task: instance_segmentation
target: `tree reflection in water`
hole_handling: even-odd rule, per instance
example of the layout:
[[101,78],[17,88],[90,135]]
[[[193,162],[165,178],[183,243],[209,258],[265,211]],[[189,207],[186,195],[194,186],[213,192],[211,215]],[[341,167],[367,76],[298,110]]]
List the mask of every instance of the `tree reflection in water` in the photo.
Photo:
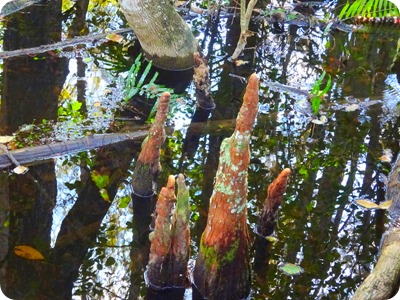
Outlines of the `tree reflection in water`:
[[[271,28],[258,22],[250,24],[257,35],[248,40],[248,48],[241,59],[245,64],[237,65],[223,58],[233,52],[238,34],[238,20],[231,15],[222,13],[211,18],[196,17],[191,22],[192,28],[203,32],[201,44],[209,60],[216,109],[211,112],[194,112],[190,88],[184,105],[177,106],[174,118],[180,118],[188,125],[192,116],[210,118],[208,123],[193,124],[189,133],[198,135],[185,141],[186,129],[170,134],[161,152],[162,169],[158,186],[162,186],[169,174],[184,173],[191,193],[193,238],[192,242],[194,255],[204,228],[222,139],[231,134],[245,84],[241,79],[256,71],[261,79],[260,111],[252,137],[249,176],[249,223],[251,230],[257,222],[257,210],[261,209],[267,186],[283,168],[289,167],[292,171],[284,203],[281,208],[275,235],[278,241],[270,247],[270,259],[258,276],[253,276],[252,299],[348,299],[372,267],[375,261],[381,236],[385,228],[386,216],[385,211],[363,211],[352,202],[356,198],[366,198],[380,203],[384,198],[385,177],[390,169],[390,162],[381,159],[383,149],[392,152],[394,159],[398,153],[398,112],[387,108],[398,102],[396,75],[400,74],[399,60],[396,54],[399,33],[395,30],[376,30],[366,34],[331,32],[327,38],[317,29],[304,29],[291,25],[280,36],[271,32]],[[138,249],[147,243],[138,244],[131,208],[123,204],[131,193],[129,186],[134,176],[132,162],[137,154],[138,146],[132,142],[126,142],[64,159],[64,165],[58,161],[56,171],[54,161],[32,166],[26,175],[19,176],[2,173],[0,177],[1,220],[2,224],[0,250],[1,286],[5,294],[14,299],[70,299],[74,293],[91,298],[135,298],[145,294],[142,266],[131,264],[130,253],[139,253],[144,261],[148,258]],[[13,134],[21,125],[57,119],[58,98],[68,72],[68,56],[80,60],[77,99],[88,106],[92,103],[90,69],[96,64],[109,83],[110,92],[118,75],[112,72],[105,76],[103,60],[121,57],[129,44],[108,43],[68,52],[39,54],[36,59],[26,56],[3,60],[0,135]],[[82,0],[60,20],[61,1],[53,1],[43,5],[34,6],[9,17],[4,35],[4,50],[36,46],[59,41],[64,30],[73,36],[83,32],[98,32],[101,28],[125,26],[119,14],[110,16],[105,10],[117,10],[111,5],[95,3],[92,7]],[[268,88],[267,81],[274,81],[308,91],[324,69],[332,78],[333,86],[319,113],[329,119],[323,126],[310,122],[313,117],[307,100],[303,96]],[[47,258],[45,263],[25,260],[13,254],[14,245],[27,244],[40,251]],[[58,219],[62,220],[58,236],[51,242],[54,206],[63,207],[64,197],[71,197],[71,209]],[[104,201],[91,175],[95,171],[110,177],[108,192],[110,202]],[[302,274],[289,277],[276,268],[280,262],[297,263],[306,271]],[[68,168],[78,170],[73,178],[64,179]],[[144,102],[143,109],[152,109],[150,103]],[[66,185],[72,190],[56,189]]]

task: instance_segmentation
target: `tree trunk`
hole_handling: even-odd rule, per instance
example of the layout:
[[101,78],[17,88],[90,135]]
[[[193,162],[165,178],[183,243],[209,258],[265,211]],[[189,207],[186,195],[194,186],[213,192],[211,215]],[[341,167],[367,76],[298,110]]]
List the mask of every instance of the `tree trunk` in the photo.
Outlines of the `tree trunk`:
[[168,0],[119,0],[122,11],[137,37],[145,53],[147,59],[152,61],[153,65],[162,69],[173,70],[183,70],[192,68],[194,64],[193,57],[193,53],[197,51],[198,47],[197,42],[188,26],[175,10]]
[[210,201],[210,206],[206,228],[201,238],[199,254],[197,258],[193,275],[194,285],[203,297],[209,299],[242,299],[248,296],[250,289],[250,271],[249,240],[247,226],[247,171],[250,159],[249,146],[252,128],[257,114],[258,102],[258,78],[254,73],[249,80],[241,109],[238,116],[235,130],[232,136],[224,140],[221,145],[219,165],[214,186],[214,191]]
[[397,292],[399,288],[400,276],[400,156],[399,156],[395,166],[390,175],[386,197],[387,200],[393,200],[392,204],[389,210],[391,221],[390,228],[385,234],[382,239],[380,256],[374,269],[357,290],[352,299],[355,300],[385,300],[394,296]]

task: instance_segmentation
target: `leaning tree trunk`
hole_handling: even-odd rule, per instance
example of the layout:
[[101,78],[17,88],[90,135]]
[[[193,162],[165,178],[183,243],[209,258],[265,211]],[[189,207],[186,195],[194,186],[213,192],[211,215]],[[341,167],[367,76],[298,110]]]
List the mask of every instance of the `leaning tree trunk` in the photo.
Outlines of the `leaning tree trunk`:
[[183,70],[192,68],[194,64],[193,57],[193,53],[196,52],[198,47],[197,42],[188,26],[175,10],[168,0],[119,0],[122,11],[137,37],[142,47],[147,59],[152,61],[154,65],[160,68],[168,70]]
[[357,290],[352,299],[355,300],[374,300],[399,299],[394,295],[398,292],[400,279],[400,156],[399,156],[389,178],[388,186],[386,195],[386,199],[392,201],[392,206],[389,208],[389,212],[391,223],[386,233],[382,238],[380,255],[374,269]]

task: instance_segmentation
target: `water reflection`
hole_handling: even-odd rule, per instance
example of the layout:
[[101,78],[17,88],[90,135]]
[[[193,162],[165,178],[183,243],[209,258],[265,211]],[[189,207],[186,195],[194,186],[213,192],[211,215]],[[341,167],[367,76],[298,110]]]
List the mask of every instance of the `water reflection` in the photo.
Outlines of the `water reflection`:
[[[191,193],[193,235],[192,240],[194,254],[205,225],[221,140],[231,134],[245,84],[242,80],[256,69],[262,81],[261,110],[253,133],[251,164],[249,170],[249,226],[253,228],[266,194],[267,186],[283,168],[290,167],[292,172],[284,204],[281,209],[275,235],[278,242],[268,245],[270,252],[262,267],[256,265],[251,297],[255,299],[348,299],[372,267],[386,222],[385,211],[363,211],[353,203],[353,199],[364,198],[380,202],[384,199],[385,178],[390,168],[389,162],[380,160],[384,149],[390,149],[396,158],[399,149],[398,112],[399,94],[397,45],[400,34],[395,30],[376,30],[366,34],[333,32],[327,37],[319,30],[302,30],[292,25],[282,34],[276,35],[263,23],[253,23],[252,28],[258,35],[249,40],[249,48],[241,59],[248,63],[238,66],[223,58],[233,50],[238,33],[238,19],[221,14],[206,21],[201,18],[192,21],[193,26],[208,26],[201,41],[209,60],[216,109],[211,112],[192,109],[193,99],[177,108],[186,125],[192,121],[191,127],[170,134],[162,150],[162,169],[158,186],[163,184],[169,174],[185,173]],[[26,175],[18,176],[3,172],[0,177],[1,221],[1,287],[8,297],[19,299],[70,299],[72,295],[97,299],[138,298],[146,293],[143,276],[146,259],[147,240],[141,236],[144,230],[133,226],[138,209],[125,205],[132,193],[130,186],[138,147],[137,143],[125,142],[67,158],[55,166],[53,162],[32,166]],[[1,112],[1,135],[15,133],[20,125],[58,119],[57,112],[61,103],[60,90],[71,88],[64,82],[69,70],[66,56],[51,52],[33,58],[26,56],[3,60]],[[80,0],[65,22],[60,20],[61,2],[55,1],[48,5],[35,6],[7,19],[4,40],[4,50],[43,45],[60,40],[62,31],[71,37],[87,31],[96,33],[107,26],[118,28],[124,22],[116,14],[111,21],[105,13],[107,5],[87,6],[87,2]],[[70,93],[72,100],[84,103],[81,112],[87,118],[93,104],[104,95],[87,92],[94,89],[91,68],[98,67],[102,82],[109,85],[113,100],[121,100],[115,89],[118,73],[104,71],[115,58],[125,57],[124,63],[132,62],[133,56],[127,57],[128,45],[101,44],[89,53],[84,49],[67,53],[77,60],[76,93]],[[323,70],[332,76],[333,87],[323,102],[319,114],[327,117],[328,122],[322,126],[312,123],[310,105],[304,97],[285,91],[269,89],[267,82],[274,81],[308,91]],[[46,258],[46,263],[26,260],[13,255],[14,245],[27,244],[40,251]],[[289,277],[276,267],[283,262],[297,263],[306,271],[302,275]],[[109,202],[102,197],[92,174],[101,174],[110,178],[108,192]],[[51,242],[54,206],[62,207],[69,196],[70,208],[54,217],[60,225]],[[154,103],[137,99],[132,105],[141,110],[141,123],[145,121]],[[112,114],[117,109],[103,101],[103,109]],[[23,27],[24,22],[34,22],[35,26]],[[98,129],[111,130],[105,122]],[[220,30],[222,25],[229,27],[230,31]],[[114,64],[121,66],[122,58]],[[87,9],[89,17],[83,19]]]

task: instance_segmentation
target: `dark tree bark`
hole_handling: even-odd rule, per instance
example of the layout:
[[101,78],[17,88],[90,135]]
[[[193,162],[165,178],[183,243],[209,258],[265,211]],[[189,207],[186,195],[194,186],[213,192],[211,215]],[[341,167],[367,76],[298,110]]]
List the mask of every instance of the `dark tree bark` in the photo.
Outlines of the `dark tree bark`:
[[[7,241],[8,247],[7,255],[2,254],[2,258],[0,283],[2,290],[10,299],[34,299],[41,288],[42,281],[41,274],[43,264],[14,255],[14,248],[18,245],[28,245],[48,257],[50,250],[50,235],[52,220],[52,211],[56,201],[57,187],[54,169],[54,162],[49,162],[29,168],[29,172],[14,178],[9,176],[1,181],[2,198],[0,211],[3,222],[4,208],[11,210],[6,218],[9,223],[8,227],[9,233]],[[16,57],[4,60],[3,84],[1,105],[0,126],[0,134],[13,134],[21,125],[39,122],[43,119],[55,120],[57,116],[58,98],[68,71],[68,60],[46,53],[41,55],[39,60],[35,60],[30,57]],[[6,23],[7,27],[4,34],[4,50],[17,50],[44,44],[52,43],[61,39],[61,0],[56,0],[27,8],[9,17]]]
[[38,299],[71,299],[73,284],[79,273],[79,269],[87,253],[89,248],[93,246],[99,229],[103,219],[113,201],[119,186],[126,177],[128,169],[136,152],[134,142],[128,141],[119,143],[103,147],[98,150],[93,162],[93,166],[90,170],[85,168],[85,170],[89,173],[107,176],[111,181],[103,188],[107,191],[108,201],[102,195],[99,188],[90,176],[88,176],[83,188],[79,193],[78,198],[73,206],[63,221],[52,253],[51,260],[52,264],[48,271],[51,275],[48,280],[42,287],[42,293]]
[[[41,119],[55,120],[57,116],[58,97],[68,71],[68,60],[46,53],[38,56],[42,59],[34,60],[30,57],[17,57],[4,60],[4,74],[1,107],[0,132],[4,134],[6,132],[10,133],[16,131],[20,125],[43,121]],[[47,4],[32,6],[13,16],[7,23],[7,29],[4,35],[4,50],[14,50],[48,44],[61,39],[61,1],[57,0]]]

